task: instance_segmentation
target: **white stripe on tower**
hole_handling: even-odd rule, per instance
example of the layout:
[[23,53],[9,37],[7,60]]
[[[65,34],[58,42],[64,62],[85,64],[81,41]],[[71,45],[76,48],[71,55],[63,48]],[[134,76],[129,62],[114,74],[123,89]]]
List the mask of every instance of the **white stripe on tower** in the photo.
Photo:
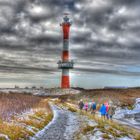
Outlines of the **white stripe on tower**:
[[62,75],[65,76],[69,76],[69,69],[62,69]]
[[68,39],[64,39],[63,42],[63,51],[68,51],[69,49],[69,40]]

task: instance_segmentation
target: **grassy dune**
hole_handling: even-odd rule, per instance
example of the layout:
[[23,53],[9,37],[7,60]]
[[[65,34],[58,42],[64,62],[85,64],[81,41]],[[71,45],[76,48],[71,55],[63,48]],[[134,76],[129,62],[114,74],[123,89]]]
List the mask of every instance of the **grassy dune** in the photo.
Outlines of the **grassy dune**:
[[77,133],[75,137],[75,140],[79,140],[89,135],[98,132],[96,131],[100,131],[102,133],[101,136],[102,138],[107,139],[127,137],[132,137],[132,139],[139,140],[140,140],[140,135],[138,131],[134,129],[120,124],[114,121],[112,121],[98,117],[97,115],[94,115],[89,112],[83,111],[85,110],[81,111],[79,110],[77,105],[76,105],[71,101],[62,102],[61,100],[56,100],[54,103],[58,105],[63,108],[65,108],[72,112],[76,112],[81,115],[88,117],[91,120],[95,121],[98,124],[94,126],[91,126],[87,124],[81,124],[80,130]]
[[53,116],[47,99],[44,99],[42,98],[29,95],[19,94],[1,94],[0,99],[0,111],[1,115],[0,124],[0,139],[4,139],[7,137],[11,140],[26,139],[24,140],[29,139],[30,136],[32,136],[40,130],[50,122]]
[[140,89],[133,88],[131,89],[98,89],[84,90],[80,90],[82,91],[78,94],[72,95],[65,95],[59,96],[59,100],[60,99],[63,101],[71,100],[76,103],[81,99],[83,99],[85,101],[95,101],[99,104],[100,104],[107,101],[112,100],[116,105],[118,104],[122,106],[130,106],[134,104],[136,98],[140,98]]
[[0,117],[2,120],[6,120],[11,119],[9,118],[16,114],[22,113],[22,112],[26,111],[31,108],[38,104],[41,100],[43,98],[33,96],[31,95],[27,95],[15,93],[8,94],[2,93],[0,93]]

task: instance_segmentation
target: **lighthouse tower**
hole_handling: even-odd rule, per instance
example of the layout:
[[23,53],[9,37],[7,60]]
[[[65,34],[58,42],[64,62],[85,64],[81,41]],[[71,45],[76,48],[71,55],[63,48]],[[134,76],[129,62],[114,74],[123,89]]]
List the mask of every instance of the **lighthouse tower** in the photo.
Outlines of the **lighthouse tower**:
[[63,22],[59,25],[62,27],[63,35],[63,47],[62,56],[62,60],[58,61],[58,68],[61,69],[62,69],[62,75],[61,84],[61,88],[70,88],[70,82],[69,69],[72,69],[73,67],[73,61],[71,60],[69,60],[69,36],[70,26],[72,25],[68,16],[68,14],[65,14],[63,18]]

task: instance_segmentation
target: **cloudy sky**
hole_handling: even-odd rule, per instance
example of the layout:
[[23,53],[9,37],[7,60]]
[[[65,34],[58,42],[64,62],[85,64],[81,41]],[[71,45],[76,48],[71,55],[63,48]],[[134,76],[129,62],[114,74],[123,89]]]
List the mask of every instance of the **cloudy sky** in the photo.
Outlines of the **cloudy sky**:
[[140,86],[140,7],[140,0],[0,0],[0,87],[13,87],[14,85],[25,86],[30,86],[34,85],[38,86],[57,87],[60,85],[61,71],[57,69],[57,61],[61,59],[62,43],[62,31],[59,25],[62,20],[63,14],[64,12],[68,11],[73,22],[71,29],[70,46],[71,59],[75,60],[75,69],[71,71],[71,85],[87,88],[98,88],[106,86]]

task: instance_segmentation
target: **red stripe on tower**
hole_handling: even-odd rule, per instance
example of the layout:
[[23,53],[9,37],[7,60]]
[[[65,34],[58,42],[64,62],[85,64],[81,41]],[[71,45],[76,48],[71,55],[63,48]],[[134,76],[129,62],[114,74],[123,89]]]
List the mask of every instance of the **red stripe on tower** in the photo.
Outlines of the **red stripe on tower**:
[[70,88],[70,86],[69,79],[70,81],[69,76],[66,76],[62,75],[62,77],[61,88]]
[[69,37],[70,24],[68,23],[63,23],[62,27],[63,29],[63,39],[68,39]]
[[69,51],[63,51],[62,58],[63,61],[68,61],[69,59]]

